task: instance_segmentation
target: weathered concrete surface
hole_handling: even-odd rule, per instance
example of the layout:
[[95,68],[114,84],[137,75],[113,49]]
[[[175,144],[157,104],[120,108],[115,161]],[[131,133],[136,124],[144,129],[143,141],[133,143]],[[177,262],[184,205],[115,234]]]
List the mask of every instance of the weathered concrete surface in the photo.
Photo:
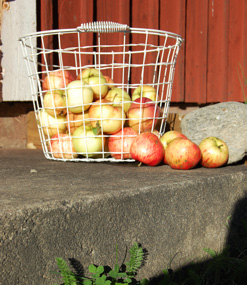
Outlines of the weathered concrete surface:
[[56,270],[55,257],[74,258],[81,262],[85,268],[91,263],[113,266],[115,259],[115,244],[119,249],[119,260],[122,261],[126,252],[136,240],[149,252],[146,264],[139,272],[139,277],[150,277],[156,275],[172,261],[173,269],[203,254],[203,248],[208,247],[218,250],[224,247],[224,243],[227,236],[226,220],[235,210],[235,204],[244,197],[247,189],[247,166],[242,164],[216,169],[199,168],[186,171],[171,170],[168,166],[150,167],[142,166],[137,168],[137,163],[77,163],[49,161],[45,158],[40,150],[0,150],[1,169],[0,202],[0,284],[35,284],[35,285],[60,283],[58,277],[49,271]]

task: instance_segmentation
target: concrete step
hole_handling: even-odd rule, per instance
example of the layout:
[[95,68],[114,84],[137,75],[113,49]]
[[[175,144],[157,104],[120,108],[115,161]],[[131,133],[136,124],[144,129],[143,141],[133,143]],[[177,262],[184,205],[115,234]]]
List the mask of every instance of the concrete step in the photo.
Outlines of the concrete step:
[[198,168],[186,171],[172,170],[169,166],[149,167],[143,165],[139,168],[137,163],[92,163],[62,162],[47,160],[41,150],[0,150],[1,167],[0,172],[0,221],[0,285],[29,284],[50,284],[59,283],[59,278],[49,271],[58,271],[55,260],[56,257],[73,258],[80,261],[86,271],[89,264],[108,265],[113,266],[115,261],[115,245],[119,250],[119,262],[123,260],[127,251],[136,240],[149,252],[145,266],[139,270],[139,277],[149,278],[158,274],[172,262],[172,268],[177,268],[196,258],[204,255],[203,248],[207,247],[219,250],[223,248],[229,232],[225,225],[227,218],[238,210],[237,203],[243,199],[247,188],[247,166],[243,164],[224,167],[217,169]]

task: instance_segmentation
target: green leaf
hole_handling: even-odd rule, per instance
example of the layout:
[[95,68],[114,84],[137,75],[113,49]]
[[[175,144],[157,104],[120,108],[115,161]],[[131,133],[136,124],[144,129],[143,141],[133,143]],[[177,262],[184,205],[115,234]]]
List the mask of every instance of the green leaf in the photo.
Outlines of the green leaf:
[[90,273],[96,273],[97,269],[97,267],[95,265],[91,264],[91,266],[90,264],[88,268]]
[[137,244],[139,243],[134,243],[129,252],[130,254],[130,258],[129,262],[126,263],[126,271],[129,276],[131,276],[135,275],[137,271],[141,266],[143,262],[144,257],[144,253],[142,248]]
[[118,272],[118,276],[119,278],[123,278],[127,277],[127,273],[125,272]]
[[114,271],[119,272],[120,268],[121,267],[117,264],[115,264],[114,269]]
[[112,269],[109,273],[109,276],[113,278],[113,279],[117,279],[118,275],[118,272],[117,272],[113,270]]
[[93,127],[92,130],[94,135],[96,136],[101,132],[101,128],[99,123],[97,121],[96,126],[97,127]]
[[208,248],[206,248],[202,249],[212,257],[216,257],[217,256],[217,252],[212,249]]
[[145,278],[140,281],[140,285],[148,285],[149,284],[149,280]]
[[100,277],[96,279],[96,280],[95,284],[98,285],[105,285],[106,277],[105,275],[104,275]]
[[83,283],[83,285],[92,285],[93,284],[91,280],[84,280]]
[[104,271],[104,267],[102,266],[98,266],[96,270],[96,271],[98,274],[102,274]]
[[63,258],[56,258],[56,261],[60,271],[60,273],[62,277],[63,281],[65,285],[76,285],[76,277],[74,273],[70,270],[66,262]]
[[130,284],[132,281],[132,279],[128,277],[125,279],[124,278],[124,283],[126,283]]

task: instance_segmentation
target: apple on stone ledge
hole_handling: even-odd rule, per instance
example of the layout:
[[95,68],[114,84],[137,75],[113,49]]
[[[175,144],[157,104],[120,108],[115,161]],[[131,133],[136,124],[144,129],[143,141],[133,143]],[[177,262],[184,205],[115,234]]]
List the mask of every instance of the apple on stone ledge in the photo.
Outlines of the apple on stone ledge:
[[202,155],[201,164],[203,167],[212,168],[216,168],[224,165],[227,163],[229,155],[229,151],[226,143],[222,140],[216,137],[212,136],[211,136],[202,140],[200,144],[199,145]]

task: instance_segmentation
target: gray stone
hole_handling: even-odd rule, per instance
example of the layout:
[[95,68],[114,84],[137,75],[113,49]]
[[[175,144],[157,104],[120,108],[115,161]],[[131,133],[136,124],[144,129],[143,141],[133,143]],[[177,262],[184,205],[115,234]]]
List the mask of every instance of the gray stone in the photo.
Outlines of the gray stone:
[[204,107],[188,113],[183,119],[181,123],[181,130],[189,139],[198,144],[206,137],[213,136],[220,138],[227,143],[229,150],[229,156],[228,165],[239,161],[243,159],[247,152],[247,104],[236,102],[225,102]]

